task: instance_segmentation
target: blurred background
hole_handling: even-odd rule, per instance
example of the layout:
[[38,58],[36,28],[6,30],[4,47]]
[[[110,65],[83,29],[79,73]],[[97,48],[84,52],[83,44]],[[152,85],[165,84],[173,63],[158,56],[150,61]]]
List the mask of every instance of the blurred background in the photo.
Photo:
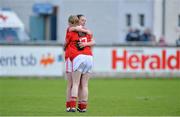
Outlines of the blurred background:
[[[65,30],[67,26],[67,19],[69,15],[76,14],[84,14],[87,18],[87,27],[93,30],[97,45],[109,44],[108,45],[116,44],[120,44],[124,42],[131,41],[154,41],[159,42],[161,36],[163,37],[167,43],[175,44],[180,35],[180,1],[178,0],[120,0],[27,0],[29,1],[21,0],[0,0],[1,15],[1,29],[6,27],[2,23],[4,19],[5,20],[11,20],[11,18],[3,19],[3,13],[8,12],[12,12],[19,18],[14,22],[20,21],[17,23],[15,23],[17,28],[22,28],[26,31],[28,36],[23,39],[19,37],[14,37],[15,39],[20,40],[50,40],[54,41],[55,40],[63,44],[64,40]],[[138,32],[140,36],[144,33],[151,33],[153,39],[139,39],[135,40],[127,39],[126,34],[130,31]],[[7,24],[6,29],[2,30],[8,30],[8,28],[14,27]],[[16,32],[17,29],[12,29]],[[5,41],[8,38],[4,38]]]
[[[79,116],[156,116],[180,116],[180,61],[180,0],[0,0],[0,116]],[[86,27],[92,31],[96,44],[92,47],[94,63],[92,77],[89,83],[89,101],[87,113],[65,113],[65,90],[67,81],[63,79],[65,76],[65,64],[63,46],[65,39],[65,35],[68,25],[68,16],[82,14],[87,18]]]
[[[180,0],[0,0],[0,58],[0,71],[1,69],[0,75],[4,76],[25,75],[41,76],[47,73],[44,69],[48,69],[49,75],[56,76],[62,76],[64,72],[63,54],[62,47],[64,41],[66,29],[68,26],[67,20],[70,15],[83,14],[87,17],[86,27],[93,31],[94,37],[96,42],[96,46],[93,49],[95,61],[94,73],[102,75],[105,73],[111,74],[128,73],[129,78],[129,71],[134,77],[134,73],[141,72],[145,77],[148,73],[152,78],[154,74],[161,77],[165,73],[167,73],[171,76],[179,77],[180,65],[180,17]],[[126,58],[125,51],[126,50],[130,53],[126,56],[137,55],[133,60],[127,60],[130,66],[122,67],[127,63],[116,58],[123,56]],[[147,62],[142,62],[142,56],[149,56]],[[152,69],[149,67],[151,63],[156,65]],[[158,55],[159,58],[153,58],[154,55]],[[18,72],[23,69],[26,72]],[[117,64],[117,68],[112,64]],[[114,50],[118,53],[113,54]],[[166,51],[166,55],[162,53]],[[144,63],[145,68],[142,67]],[[46,62],[43,62],[44,58]],[[46,61],[51,61],[50,63]]]

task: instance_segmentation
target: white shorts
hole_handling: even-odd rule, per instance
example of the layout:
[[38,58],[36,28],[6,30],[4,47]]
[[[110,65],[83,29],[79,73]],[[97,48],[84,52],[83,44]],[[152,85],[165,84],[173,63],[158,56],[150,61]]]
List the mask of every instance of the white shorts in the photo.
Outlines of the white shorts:
[[84,74],[85,73],[91,73],[92,72],[93,62],[93,57],[89,55],[78,55],[78,56],[74,58],[72,63],[73,71],[79,71]]
[[72,72],[72,63],[70,59],[71,58],[67,58],[65,62],[65,67],[66,73]]

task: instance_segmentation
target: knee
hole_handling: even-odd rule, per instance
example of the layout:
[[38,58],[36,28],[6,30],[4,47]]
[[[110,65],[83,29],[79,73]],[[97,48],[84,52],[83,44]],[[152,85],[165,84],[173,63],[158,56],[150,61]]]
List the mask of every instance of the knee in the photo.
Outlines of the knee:
[[82,83],[79,84],[79,88],[81,91],[82,87]]
[[68,84],[67,87],[68,91],[69,90],[72,88],[72,84]]
[[81,85],[82,89],[89,87],[88,86],[88,82],[86,82],[82,83],[82,87]]

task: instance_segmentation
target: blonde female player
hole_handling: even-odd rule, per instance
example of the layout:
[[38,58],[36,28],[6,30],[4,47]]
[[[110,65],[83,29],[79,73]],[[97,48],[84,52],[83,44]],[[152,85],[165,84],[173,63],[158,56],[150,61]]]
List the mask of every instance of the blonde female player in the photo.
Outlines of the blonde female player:
[[87,34],[83,36],[79,36],[77,32],[69,32],[69,37],[67,41],[67,45],[69,46],[70,58],[72,62],[72,71],[73,69],[72,76],[72,86],[71,90],[70,107],[70,112],[75,112],[76,110],[76,102],[78,95],[78,90],[80,82],[81,82],[83,94],[82,96],[83,98],[83,102],[79,108],[78,106],[78,111],[81,112],[86,112],[87,103],[88,97],[88,82],[90,75],[90,73],[92,68],[93,60],[92,54],[91,47],[87,45],[88,46],[82,47],[78,45],[82,45],[82,43],[87,44],[87,43],[92,41],[92,40],[91,36]]
[[[72,69],[72,64],[69,58],[69,49],[67,45],[67,43],[65,43],[65,61],[66,69],[67,85],[67,89],[66,93],[67,91],[66,98],[66,111],[69,112],[70,110],[70,98],[71,94],[72,82],[72,73],[71,75]],[[69,26],[66,33],[66,40],[68,39],[69,35],[68,33],[71,31],[76,31],[83,32],[89,34],[90,34],[92,33],[88,30],[78,26],[75,25],[77,25],[79,21],[77,21],[77,17],[75,16],[70,16],[68,20],[69,24]],[[80,46],[82,47],[87,46],[92,46],[93,44],[93,42],[88,42],[90,43],[83,44],[83,42]],[[81,105],[80,103],[79,105]]]

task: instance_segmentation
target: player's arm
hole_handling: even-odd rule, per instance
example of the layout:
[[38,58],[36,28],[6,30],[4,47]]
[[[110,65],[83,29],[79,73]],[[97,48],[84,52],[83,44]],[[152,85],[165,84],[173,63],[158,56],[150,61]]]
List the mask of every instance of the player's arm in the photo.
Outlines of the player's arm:
[[92,38],[90,42],[85,43],[84,46],[94,46],[95,44],[95,42],[93,38]]
[[64,46],[64,52],[66,50],[67,46],[68,46],[70,41],[69,42],[70,35],[68,35],[66,34],[65,42],[63,46]]
[[71,27],[70,26],[69,31],[73,31],[82,32],[92,35],[92,32],[90,30],[82,28],[82,26],[74,26],[76,27]]
[[88,46],[94,46],[95,44],[95,42],[93,38],[92,38],[90,42],[80,42],[79,45],[81,48]]

